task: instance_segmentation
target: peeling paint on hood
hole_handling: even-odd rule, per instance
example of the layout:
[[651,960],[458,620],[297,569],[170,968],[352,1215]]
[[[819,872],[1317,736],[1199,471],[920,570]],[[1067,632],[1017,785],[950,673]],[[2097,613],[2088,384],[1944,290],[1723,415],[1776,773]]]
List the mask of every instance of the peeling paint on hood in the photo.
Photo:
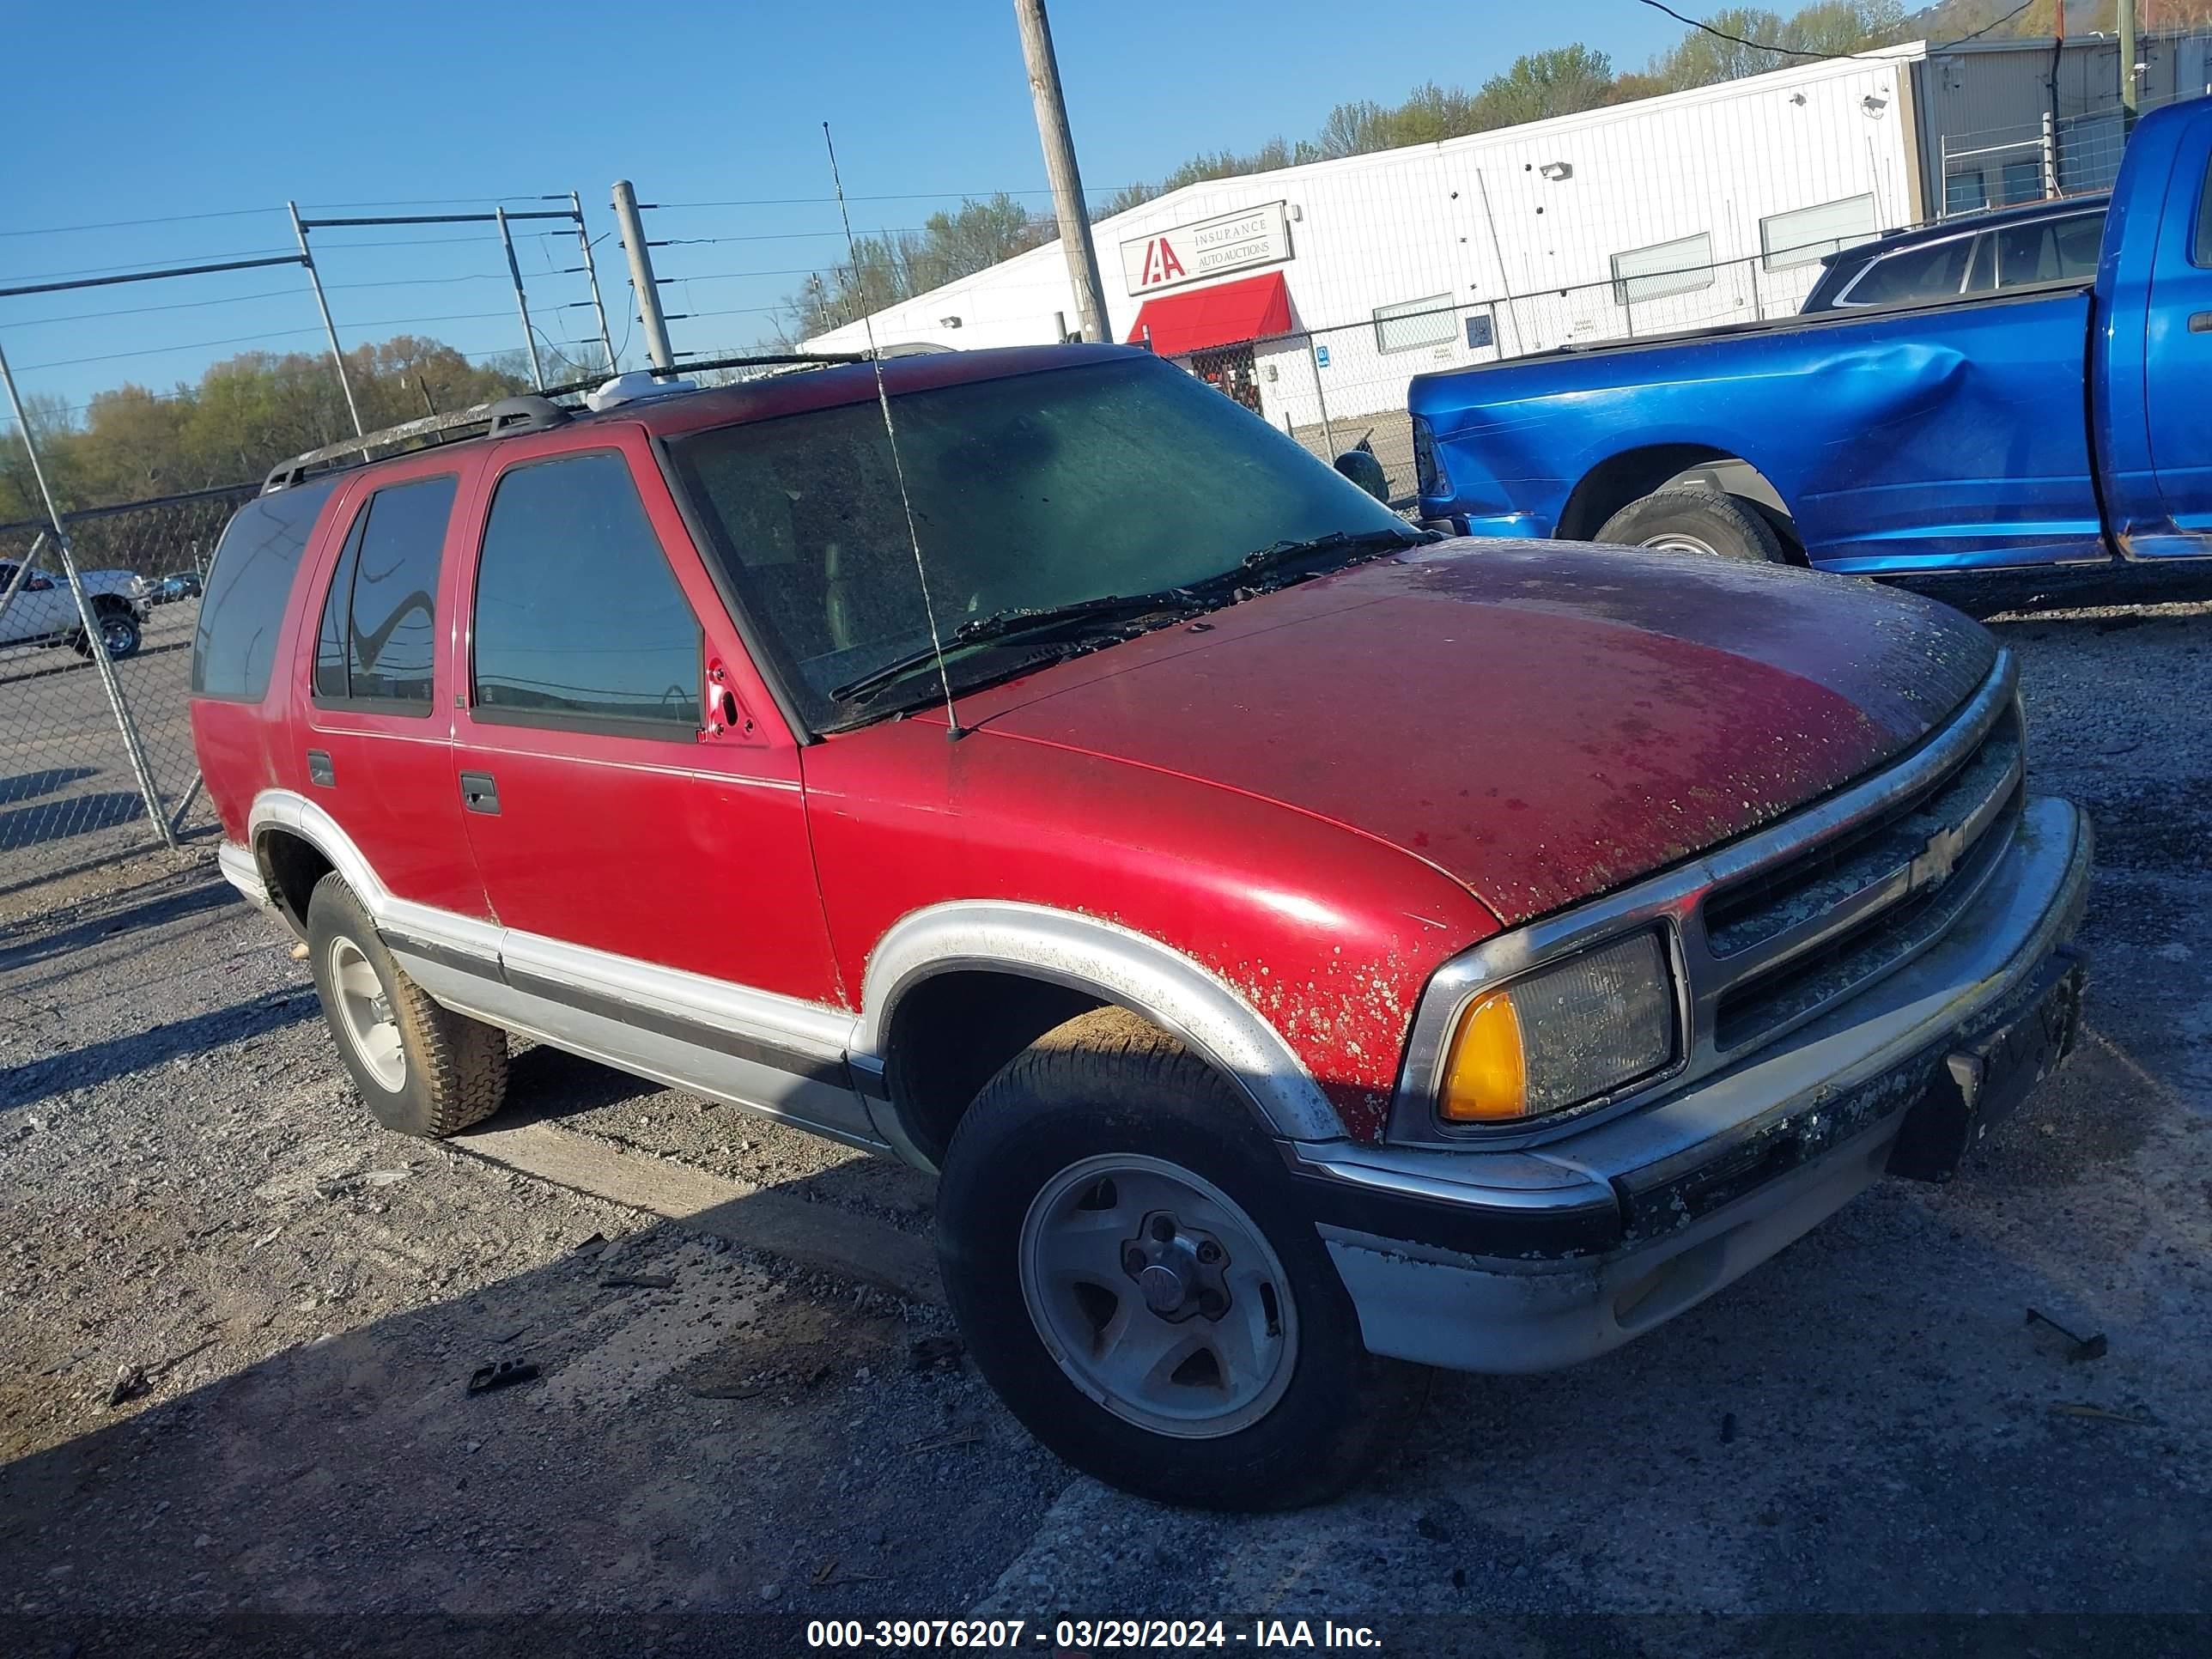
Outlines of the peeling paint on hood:
[[1995,664],[1995,645],[1984,629],[1945,606],[1863,581],[1689,556],[1559,544],[1460,541],[1433,545],[1276,592],[963,699],[963,716],[984,730],[1112,757],[1263,797],[1393,844],[1456,878],[1510,926],[1604,891],[1747,832],[1834,790],[1914,745],[1973,692]]

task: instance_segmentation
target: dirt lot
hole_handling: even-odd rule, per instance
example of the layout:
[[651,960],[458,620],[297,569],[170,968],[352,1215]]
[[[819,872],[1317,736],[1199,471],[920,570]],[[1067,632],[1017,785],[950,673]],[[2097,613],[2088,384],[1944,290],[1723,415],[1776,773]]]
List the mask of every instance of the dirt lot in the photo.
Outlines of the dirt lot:
[[[2001,619],[2024,665],[2038,784],[2090,807],[2101,855],[2086,938],[2096,969],[2085,1049],[1953,1189],[1885,1185],[1736,1286],[1628,1349],[1565,1376],[1440,1379],[1368,1486],[1329,1509],[1250,1521],[1164,1511],[1077,1479],[1030,1443],[952,1353],[944,1315],[907,1273],[927,1240],[929,1191],[913,1176],[542,1049],[517,1058],[515,1112],[445,1148],[381,1135],[339,1086],[303,964],[198,860],[154,859],[84,878],[81,902],[15,922],[0,939],[0,1650],[392,1650],[803,1651],[801,1619],[833,1614],[1251,1614],[1376,1621],[1399,1652],[1686,1652],[1870,1646],[1877,1629],[1801,1614],[2201,1613],[2212,1605],[2212,943],[2204,930],[2212,828],[2212,605]],[[2086,1631],[2118,1652],[2202,1651],[2203,1627],[2100,1621]],[[2051,1632],[1983,1620],[1936,1651],[2019,1651]],[[2106,1358],[2072,1364],[2027,1307],[2110,1341]],[[538,1367],[535,1380],[471,1398],[470,1373],[507,1358]]]

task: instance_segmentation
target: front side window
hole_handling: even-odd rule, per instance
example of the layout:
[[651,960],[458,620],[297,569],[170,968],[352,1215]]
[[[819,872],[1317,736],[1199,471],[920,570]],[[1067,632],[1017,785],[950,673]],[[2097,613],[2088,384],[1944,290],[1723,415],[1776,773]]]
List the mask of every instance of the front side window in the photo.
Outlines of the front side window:
[[327,592],[319,625],[314,690],[318,702],[398,707],[399,712],[429,714],[434,677],[436,595],[443,545],[459,482],[453,475],[443,475],[393,485],[373,493],[356,517]]
[[[879,409],[872,399],[673,438],[670,454],[731,578],[803,714],[817,728],[875,717],[832,694],[929,646],[915,543],[917,538],[940,632],[958,653],[962,625],[1012,611],[1152,593],[1237,576],[1246,554],[1322,538],[1416,538],[1404,521],[1270,425],[1191,377],[1157,360],[1121,360],[908,392],[895,398],[897,443],[915,523],[911,538]],[[950,669],[955,687],[1006,666],[955,654]]]
[[2092,278],[2101,246],[2102,215],[2092,214],[2004,227],[1996,232],[1998,286],[2007,288]]
[[488,515],[477,577],[473,636],[474,703],[477,719],[693,739],[701,711],[702,632],[672,570],[621,454],[597,452],[518,465],[500,478]]

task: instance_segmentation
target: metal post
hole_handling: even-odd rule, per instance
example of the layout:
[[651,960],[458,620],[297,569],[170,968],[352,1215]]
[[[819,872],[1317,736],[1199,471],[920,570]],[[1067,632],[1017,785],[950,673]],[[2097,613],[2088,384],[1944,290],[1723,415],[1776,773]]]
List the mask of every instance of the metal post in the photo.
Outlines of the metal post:
[[597,279],[594,257],[578,193],[572,191],[569,196],[589,289],[611,377],[619,373],[605,310]]
[[653,368],[665,369],[673,368],[673,359],[646,239],[632,185],[627,179],[617,179],[612,186],[611,204],[628,259],[650,362]]
[[2139,112],[2136,52],[2136,0],[2118,0],[2118,18],[2124,137],[2130,136]]
[[45,507],[61,562],[77,608],[90,655],[116,717],[142,796],[164,845],[173,850],[176,841],[89,601],[84,592],[70,540],[40,460],[37,444],[4,353],[0,349],[0,374]]
[[349,380],[334,324],[295,202],[288,200],[287,205],[300,249],[301,258],[309,276],[316,302],[324,322],[333,361],[356,436],[364,435],[365,430]]
[[545,382],[527,307],[526,299],[504,207],[495,207],[494,216],[502,243],[516,299],[532,370],[533,386],[543,392]]
[[46,532],[40,531],[18,564],[4,593],[0,593],[0,621],[4,621],[5,616],[25,584],[40,549],[46,540]]
[[1053,190],[1058,227],[1085,341],[1101,343],[1107,339],[1103,292],[1043,0],[1015,0],[1015,9],[1049,183]]
[[1312,337],[1308,335],[1308,358],[1313,376],[1321,423],[1325,444],[1333,460],[1335,451],[1335,441],[1326,407],[1325,395],[1321,377],[1319,360]]
[[2042,113],[2040,143],[2043,162],[2044,181],[2044,195],[2047,198],[2059,195],[2057,153],[2055,120],[2051,112],[2046,110]]

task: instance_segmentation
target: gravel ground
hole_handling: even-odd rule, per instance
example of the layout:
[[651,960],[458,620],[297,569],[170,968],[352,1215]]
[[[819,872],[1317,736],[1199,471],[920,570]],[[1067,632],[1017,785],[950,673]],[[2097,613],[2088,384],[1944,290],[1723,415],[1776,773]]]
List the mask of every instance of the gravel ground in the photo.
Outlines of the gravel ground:
[[[2095,964],[2084,1048],[1953,1188],[1885,1184],[1739,1285],[1627,1349],[1566,1375],[1437,1380],[1387,1467],[1337,1505],[1258,1520],[1169,1512],[1074,1478],[1026,1438],[971,1375],[937,1360],[943,1316],[371,1127],[339,1085],[303,966],[194,859],[155,860],[84,878],[76,908],[15,920],[0,938],[0,1648],[232,1645],[416,1643],[415,1615],[463,1619],[479,1645],[522,1651],[623,1644],[799,1651],[798,1626],[759,1613],[1245,1614],[1378,1620],[1400,1651],[1457,1651],[1474,1613],[1490,1652],[1814,1650],[1838,1638],[1816,1612],[2111,1613],[2212,1607],[2212,940],[2208,940],[2212,605],[2001,616],[1994,624],[2023,660],[2038,786],[2087,805],[2100,841],[2087,943]],[[514,1088],[561,1130],[926,1232],[928,1188],[908,1173],[542,1049],[518,1057]],[[2107,1358],[2072,1364],[2027,1307],[2110,1340]],[[471,1399],[471,1370],[509,1357],[540,1367],[536,1381]],[[2164,1650],[2144,1626],[2102,1625],[2132,1651]],[[668,1275],[668,1288],[602,1287],[610,1273]],[[1611,1626],[1547,1623],[1583,1611],[1632,1616]],[[665,1622],[706,1612],[755,1615],[713,1626]]]

